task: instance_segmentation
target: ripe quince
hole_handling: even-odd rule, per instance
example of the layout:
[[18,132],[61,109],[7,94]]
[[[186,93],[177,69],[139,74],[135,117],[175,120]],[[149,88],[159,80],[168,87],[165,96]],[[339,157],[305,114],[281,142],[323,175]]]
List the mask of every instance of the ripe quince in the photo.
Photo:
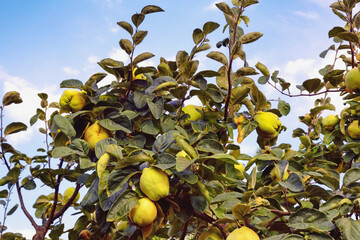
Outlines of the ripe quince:
[[159,169],[150,167],[151,168],[144,168],[142,172],[142,174],[140,178],[140,188],[143,193],[149,198],[153,201],[158,201],[160,198],[165,197],[169,194],[170,187],[169,182],[168,175],[167,177],[166,173]]
[[157,209],[155,204],[148,198],[144,197],[139,200],[137,205],[130,210],[129,215],[130,220],[134,223],[140,226],[146,226],[150,224],[156,219],[157,215]]
[[99,121],[95,121],[91,126],[86,129],[84,136],[84,140],[88,142],[90,146],[91,149],[94,149],[97,142],[103,139],[105,139],[111,137],[111,132],[108,130],[102,127],[98,122]]
[[147,79],[145,75],[143,74],[139,74],[135,75],[135,73],[137,69],[136,66],[133,70],[132,75],[133,73],[133,79],[139,79],[146,80]]
[[[65,203],[66,202],[70,199],[73,194],[75,190],[75,188],[73,187],[69,187],[71,188],[67,188],[64,193],[63,195],[63,199]],[[80,193],[78,192],[74,200],[73,199],[73,203],[75,203],[79,200],[80,196]]]
[[347,89],[351,92],[360,93],[360,69],[356,68],[352,68],[349,72],[346,73],[345,78],[345,84]]
[[73,89],[67,89],[69,90],[65,90],[60,98],[59,103],[62,111],[65,112],[76,112],[82,110],[82,109],[86,104],[88,100],[85,91],[80,91]]
[[340,121],[339,117],[336,115],[328,115],[327,117],[323,118],[322,123],[322,128],[326,131],[333,131],[335,127]]
[[360,139],[360,131],[359,122],[358,120],[354,120],[353,123],[352,121],[348,127],[348,132],[349,136],[353,139]]
[[200,235],[198,240],[211,240],[209,239],[216,240],[223,240],[223,239],[222,235],[219,229],[215,227],[213,227],[208,230],[201,233],[201,235]]
[[227,240],[260,240],[259,236],[251,229],[247,227],[243,226],[243,227],[235,229],[234,231],[230,233],[226,239]]
[[278,136],[279,133],[281,129],[281,123],[278,116],[275,114],[271,112],[258,112],[254,117],[255,121],[258,123],[258,127],[256,129],[259,136],[265,139],[272,139]]
[[187,105],[183,107],[182,110],[184,113],[189,115],[191,117],[185,120],[185,125],[189,125],[191,124],[190,121],[199,121],[202,117],[202,110],[203,108],[199,106],[191,105]]

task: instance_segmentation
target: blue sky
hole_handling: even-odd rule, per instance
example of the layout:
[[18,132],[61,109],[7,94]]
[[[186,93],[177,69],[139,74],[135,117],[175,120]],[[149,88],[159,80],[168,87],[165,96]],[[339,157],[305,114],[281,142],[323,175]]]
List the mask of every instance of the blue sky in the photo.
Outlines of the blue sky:
[[[122,38],[127,38],[128,34],[115,24],[119,21],[130,21],[131,14],[141,11],[142,7],[149,4],[159,5],[165,12],[147,15],[144,23],[140,26],[141,30],[149,30],[148,35],[138,49],[138,53],[149,51],[156,56],[145,63],[158,65],[160,56],[172,61],[179,50],[191,51],[193,46],[192,35],[193,28],[202,27],[205,22],[212,21],[220,23],[221,27],[209,36],[214,51],[216,42],[223,39],[222,28],[225,22],[222,13],[216,9],[214,0],[184,0],[180,1],[162,0],[149,1],[145,0],[40,0],[34,1],[19,0],[15,1],[0,1],[0,94],[12,90],[20,91],[24,100],[24,104],[9,107],[5,113],[7,121],[21,121],[28,123],[29,118],[35,113],[35,109],[39,104],[37,92],[48,92],[51,100],[58,101],[62,90],[58,87],[62,80],[73,78],[85,81],[94,73],[103,71],[96,62],[104,58],[111,57],[117,60],[126,61],[126,57],[119,48],[118,41]],[[309,78],[317,77],[317,71],[328,63],[332,62],[331,56],[325,60],[318,57],[320,52],[328,48],[332,43],[326,35],[333,26],[343,26],[342,22],[334,15],[329,7],[333,0],[260,0],[260,4],[248,8],[246,15],[250,17],[249,27],[244,27],[245,32],[259,31],[265,34],[261,39],[245,48],[249,61],[252,66],[258,61],[264,63],[271,71],[280,70],[280,76],[295,85]],[[304,98],[294,100],[280,96],[267,85],[263,90],[269,98],[281,98],[292,103],[291,115],[281,120],[290,129],[279,137],[279,142],[291,139],[292,129],[302,126],[297,122],[298,116],[313,106],[314,99]],[[24,152],[33,153],[43,142],[36,133],[39,125],[25,132],[9,138],[10,142]],[[20,211],[7,219],[10,229],[26,233],[31,226],[24,220],[24,224],[19,224]],[[221,66],[206,58],[205,54],[198,54],[202,69],[216,69]],[[253,143],[256,136],[252,134],[248,141],[241,145],[242,151],[252,153],[257,149]],[[33,200],[29,200],[28,208],[31,212]],[[341,107],[340,98],[333,97],[337,100],[337,106]],[[240,61],[236,66],[241,67]]]

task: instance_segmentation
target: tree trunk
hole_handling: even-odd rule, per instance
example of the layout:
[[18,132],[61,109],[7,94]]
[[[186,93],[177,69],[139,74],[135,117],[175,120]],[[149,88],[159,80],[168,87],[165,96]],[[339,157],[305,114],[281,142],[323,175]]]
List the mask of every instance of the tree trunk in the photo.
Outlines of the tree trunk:
[[36,234],[33,236],[32,240],[44,240],[45,238],[45,236],[47,232],[44,228],[41,228],[36,230]]

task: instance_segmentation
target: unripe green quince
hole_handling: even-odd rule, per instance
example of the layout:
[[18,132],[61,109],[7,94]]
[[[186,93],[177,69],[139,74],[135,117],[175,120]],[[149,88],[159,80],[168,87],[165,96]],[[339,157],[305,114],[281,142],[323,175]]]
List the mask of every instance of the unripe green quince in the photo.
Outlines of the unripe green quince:
[[358,120],[354,120],[353,123],[352,121],[348,127],[348,132],[349,136],[353,139],[360,139],[360,131],[359,122]]
[[157,215],[157,209],[155,204],[150,199],[145,197],[146,198],[141,198],[138,202],[138,204],[130,210],[129,215],[130,220],[134,223],[140,226],[146,226],[150,224],[156,219]]
[[329,131],[333,131],[335,127],[340,121],[339,117],[336,115],[329,115],[324,118],[323,118],[322,122],[322,126],[324,130]]
[[86,129],[84,136],[84,140],[88,142],[90,146],[91,149],[94,149],[97,142],[103,139],[105,139],[111,137],[111,132],[108,130],[99,125],[98,121],[96,121],[96,122]]
[[227,240],[260,240],[259,236],[251,229],[247,227],[243,226],[243,227],[235,229],[234,231],[230,233],[226,239]]
[[223,238],[221,233],[219,229],[215,227],[213,227],[208,230],[201,233],[198,239],[199,240],[210,240],[210,238],[214,240],[222,240]]
[[193,105],[187,105],[182,108],[182,111],[190,116],[190,118],[186,119],[185,124],[185,125],[189,125],[191,124],[190,121],[199,121],[202,117],[202,107]]
[[345,84],[347,88],[350,92],[360,93],[360,69],[356,68],[352,68],[345,76]]
[[[73,187],[69,187],[71,188],[66,189],[63,195],[63,197],[64,203],[68,201],[73,194],[75,190],[75,188]],[[75,203],[79,200],[80,196],[80,193],[78,192],[74,200],[73,199],[73,203]]]
[[62,111],[65,112],[70,112],[68,111],[75,112],[80,111],[85,106],[87,102],[87,98],[85,90],[80,92],[80,91],[73,89],[67,89],[69,90],[65,90],[60,98],[59,103]]
[[279,133],[281,128],[281,123],[278,116],[275,114],[271,112],[259,112],[254,116],[254,120],[258,123],[258,127],[256,129],[259,136],[265,139],[272,139],[278,136]]
[[140,188],[143,193],[153,201],[157,201],[161,198],[166,197],[169,193],[170,188],[168,176],[167,177],[166,173],[159,169],[150,167],[151,168],[144,168],[142,172],[142,174],[140,178]]

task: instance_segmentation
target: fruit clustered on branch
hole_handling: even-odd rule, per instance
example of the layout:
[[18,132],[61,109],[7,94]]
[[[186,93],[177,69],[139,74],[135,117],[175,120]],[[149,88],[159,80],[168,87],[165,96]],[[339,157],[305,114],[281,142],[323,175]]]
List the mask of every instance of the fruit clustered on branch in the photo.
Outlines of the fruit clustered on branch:
[[[158,66],[140,67],[140,63],[153,57],[153,53],[145,52],[136,55],[134,51],[147,35],[147,31],[140,30],[140,25],[149,14],[164,11],[159,7],[150,4],[131,17],[132,24],[125,21],[117,22],[131,37],[119,40],[120,47],[129,56],[129,64],[107,58],[98,63],[108,73],[95,73],[84,83],[79,80],[66,80],[61,83],[61,88],[66,88],[58,103],[48,104],[46,94],[40,93],[41,106],[30,120],[31,126],[40,119],[46,127],[39,129],[46,137],[46,149],[38,149],[46,154],[30,158],[11,147],[5,140],[5,136],[27,129],[24,123],[10,123],[1,133],[1,157],[9,172],[1,181],[1,185],[15,186],[22,209],[36,230],[35,239],[44,239],[47,232],[52,239],[58,239],[65,231],[61,216],[72,205],[80,215],[74,226],[66,231],[69,239],[225,239],[229,240],[286,239],[350,239],[358,238],[359,190],[360,168],[358,160],[360,155],[359,101],[360,75],[355,57],[358,44],[359,17],[351,15],[357,1],[338,1],[331,5],[333,12],[347,23],[346,28],[336,27],[328,33],[339,46],[334,45],[320,55],[324,57],[329,50],[335,50],[335,60],[340,58],[353,69],[345,75],[345,70],[334,70],[335,62],[321,70],[324,79],[311,79],[298,86],[302,93],[298,95],[285,94],[291,84],[278,76],[278,70],[271,74],[266,66],[259,62],[253,67],[249,66],[243,46],[254,42],[263,36],[260,32],[245,33],[240,24],[248,25],[250,20],[244,13],[247,8],[259,2],[255,0],[232,0],[232,8],[224,2],[215,4],[224,15],[226,22],[224,30],[229,36],[216,44],[220,51],[211,51],[206,55],[220,64],[219,70],[198,71],[199,62],[196,58],[197,53],[211,49],[208,36],[221,25],[210,21],[193,31],[194,46],[191,52],[179,51],[174,62],[161,58]],[[258,83],[271,85],[287,96],[311,96],[323,94],[324,98],[317,99],[311,111],[299,120],[307,126],[307,131],[297,127],[292,134],[302,142],[298,150],[293,150],[288,142],[277,145],[278,136],[285,128],[279,118],[290,113],[290,104],[279,99],[277,109],[272,106],[252,78],[260,72]],[[36,218],[42,219],[42,224],[36,223],[22,201],[22,190],[35,190],[38,181],[54,190],[52,194],[39,196],[34,205]],[[331,115],[322,119],[321,112],[335,109],[326,95],[331,92],[340,92],[350,105],[342,111],[341,116]],[[259,153],[252,157],[241,152],[239,144],[254,130],[258,134]],[[8,105],[22,103],[18,92],[10,92],[4,95],[0,116]],[[59,187],[64,179],[77,185],[60,194]],[[116,79],[109,84],[101,85],[102,81],[109,73]],[[188,100],[196,96],[203,106],[187,104]],[[2,236],[21,240],[21,235],[1,232]],[[78,192],[81,187],[88,188],[80,203]],[[350,49],[351,60],[344,55],[336,56],[345,49]],[[234,61],[243,61],[244,67],[234,70]],[[31,174],[19,181],[27,167]],[[54,107],[58,109],[48,117],[47,110]],[[8,199],[8,191],[1,191],[1,197]],[[233,140],[237,129],[237,145]],[[60,163],[54,168],[54,159]],[[247,162],[245,167],[239,160]]]

